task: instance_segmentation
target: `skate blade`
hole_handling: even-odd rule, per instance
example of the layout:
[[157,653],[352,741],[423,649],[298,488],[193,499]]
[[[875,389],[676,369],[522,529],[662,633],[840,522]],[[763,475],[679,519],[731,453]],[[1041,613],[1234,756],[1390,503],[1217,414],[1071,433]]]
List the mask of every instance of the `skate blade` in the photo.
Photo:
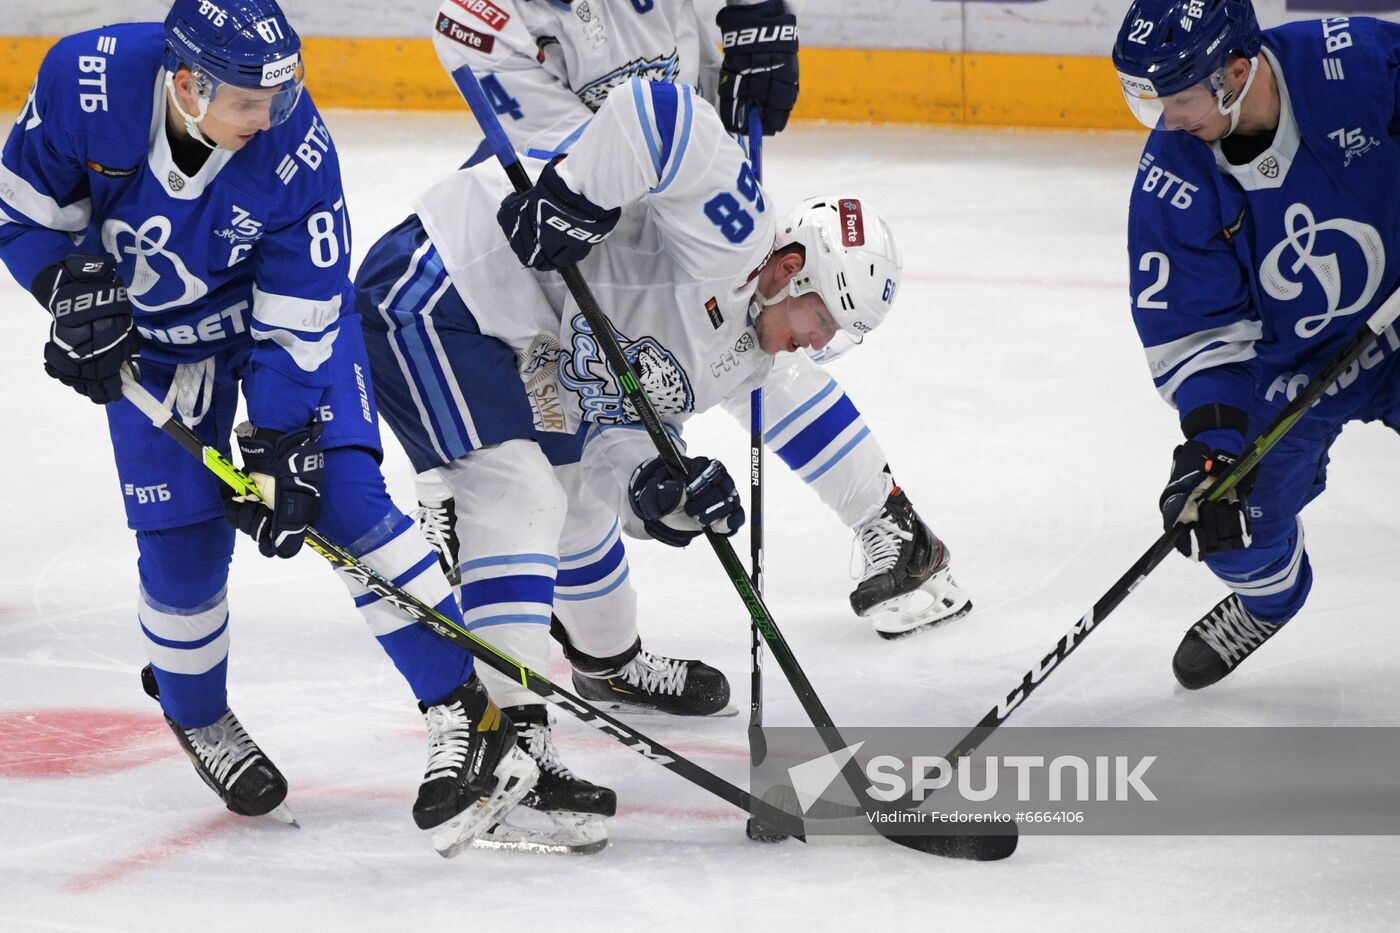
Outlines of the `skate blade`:
[[739,710],[732,703],[715,712],[704,714],[692,714],[678,713],[662,709],[613,701],[592,700],[591,703],[606,712],[631,716],[654,717],[671,717],[687,719],[716,718],[730,718],[738,715]]
[[276,821],[298,828],[301,826],[292,812],[284,802],[264,815]]
[[935,595],[923,590],[917,590],[888,602],[878,611],[869,615],[877,634],[887,640],[898,639],[957,620],[967,615],[973,607],[972,601],[958,591],[956,595],[945,593]]
[[496,770],[497,788],[490,796],[483,798],[449,820],[431,830],[433,848],[446,859],[454,857],[516,805],[532,790],[539,776],[538,766],[527,754],[517,747],[512,747],[503,757]]
[[605,818],[600,815],[565,811],[540,812],[524,807],[517,807],[484,835],[471,840],[474,848],[525,852],[537,854],[561,854],[584,855],[601,851],[609,844]]

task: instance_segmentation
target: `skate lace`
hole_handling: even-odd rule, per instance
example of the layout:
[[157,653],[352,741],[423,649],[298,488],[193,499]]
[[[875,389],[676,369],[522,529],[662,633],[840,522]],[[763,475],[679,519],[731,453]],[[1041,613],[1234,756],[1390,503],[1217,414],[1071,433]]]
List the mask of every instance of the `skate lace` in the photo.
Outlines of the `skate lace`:
[[1238,599],[1233,597],[1202,620],[1197,634],[1222,658],[1236,664],[1273,634],[1274,628],[1265,625],[1255,618],[1239,603]]
[[[903,543],[913,540],[913,532],[902,528],[889,518],[880,517],[861,527],[853,544],[850,571],[852,578],[862,582],[878,574],[892,569],[899,557]],[[863,572],[861,566],[862,557],[864,565]]]
[[440,506],[436,507],[422,505],[410,511],[410,515],[418,525],[429,544],[442,554],[452,558],[448,552],[451,532],[448,509]]
[[520,728],[517,735],[524,740],[526,751],[536,762],[542,771],[547,771],[564,778],[572,778],[573,774],[559,757],[557,749],[552,740],[552,731],[547,725],[531,724]]
[[684,688],[689,668],[685,661],[654,655],[642,647],[637,656],[619,673],[623,680],[648,692],[675,695],[680,695]]
[[470,747],[472,722],[460,701],[430,707],[425,714],[429,735],[428,749],[429,757],[424,781],[438,777],[454,777],[466,759]]
[[226,787],[234,782],[229,777],[234,768],[255,755],[260,754],[260,750],[248,735],[232,712],[228,711],[216,723],[199,729],[185,730],[185,734],[197,756],[206,769],[220,785]]

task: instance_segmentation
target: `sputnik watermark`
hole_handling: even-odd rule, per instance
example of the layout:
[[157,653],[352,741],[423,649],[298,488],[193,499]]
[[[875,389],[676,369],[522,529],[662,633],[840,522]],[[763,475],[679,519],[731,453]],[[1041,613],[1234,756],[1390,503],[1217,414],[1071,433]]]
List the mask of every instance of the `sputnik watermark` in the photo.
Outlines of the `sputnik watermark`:
[[[892,802],[906,799],[922,803],[930,793],[956,784],[956,793],[963,801],[986,802],[1000,795],[1003,770],[1014,772],[1017,803],[1041,800],[1080,802],[1152,802],[1158,799],[1144,778],[1158,756],[1061,755],[1048,759],[1040,755],[990,756],[976,760],[971,767],[955,768],[942,756],[914,756],[907,759],[892,755],[876,755],[860,763],[860,770],[867,783],[861,794],[876,802]],[[865,743],[861,741],[786,769],[804,814],[811,810]],[[892,811],[881,815],[881,822],[917,821],[911,811]]]

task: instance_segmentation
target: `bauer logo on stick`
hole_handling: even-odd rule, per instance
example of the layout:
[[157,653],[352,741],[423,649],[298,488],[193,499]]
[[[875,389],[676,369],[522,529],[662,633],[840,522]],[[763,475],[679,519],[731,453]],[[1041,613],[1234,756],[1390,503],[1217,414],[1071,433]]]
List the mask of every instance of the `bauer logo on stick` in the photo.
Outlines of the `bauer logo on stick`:
[[843,245],[847,247],[863,246],[865,242],[864,221],[859,200],[850,199],[841,199],[839,208],[841,237]]

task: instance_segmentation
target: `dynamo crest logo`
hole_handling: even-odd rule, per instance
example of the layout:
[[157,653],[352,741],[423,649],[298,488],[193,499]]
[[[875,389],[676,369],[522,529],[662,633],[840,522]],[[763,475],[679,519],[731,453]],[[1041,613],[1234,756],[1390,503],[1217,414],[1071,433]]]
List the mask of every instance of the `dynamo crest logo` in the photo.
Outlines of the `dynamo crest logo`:
[[[1385,266],[1385,249],[1381,235],[1374,226],[1346,218],[1318,221],[1308,206],[1300,202],[1289,206],[1284,217],[1285,236],[1266,255],[1259,269],[1261,286],[1268,296],[1282,302],[1294,301],[1304,293],[1306,278],[1311,278],[1321,290],[1326,302],[1325,312],[1299,318],[1294,329],[1298,337],[1308,339],[1318,334],[1334,319],[1355,314],[1367,307],[1379,288]],[[1358,291],[1356,284],[1364,262],[1364,280]]]
[[171,221],[162,215],[154,215],[142,222],[138,229],[121,220],[109,219],[102,224],[102,240],[105,251],[116,258],[124,267],[129,257],[135,260],[128,277],[128,296],[132,304],[145,311],[157,312],[190,304],[207,294],[209,288],[204,281],[190,272],[178,254],[166,248],[171,236]]
[[[582,419],[599,424],[635,423],[640,420],[633,406],[622,398],[615,375],[602,356],[601,350],[586,319],[579,313],[572,320],[573,336],[568,350],[560,349],[558,376],[560,385],[578,396]],[[634,341],[619,332],[617,336],[626,357],[638,375],[641,385],[659,414],[693,411],[694,394],[687,376],[674,354],[652,337],[643,337]]]

